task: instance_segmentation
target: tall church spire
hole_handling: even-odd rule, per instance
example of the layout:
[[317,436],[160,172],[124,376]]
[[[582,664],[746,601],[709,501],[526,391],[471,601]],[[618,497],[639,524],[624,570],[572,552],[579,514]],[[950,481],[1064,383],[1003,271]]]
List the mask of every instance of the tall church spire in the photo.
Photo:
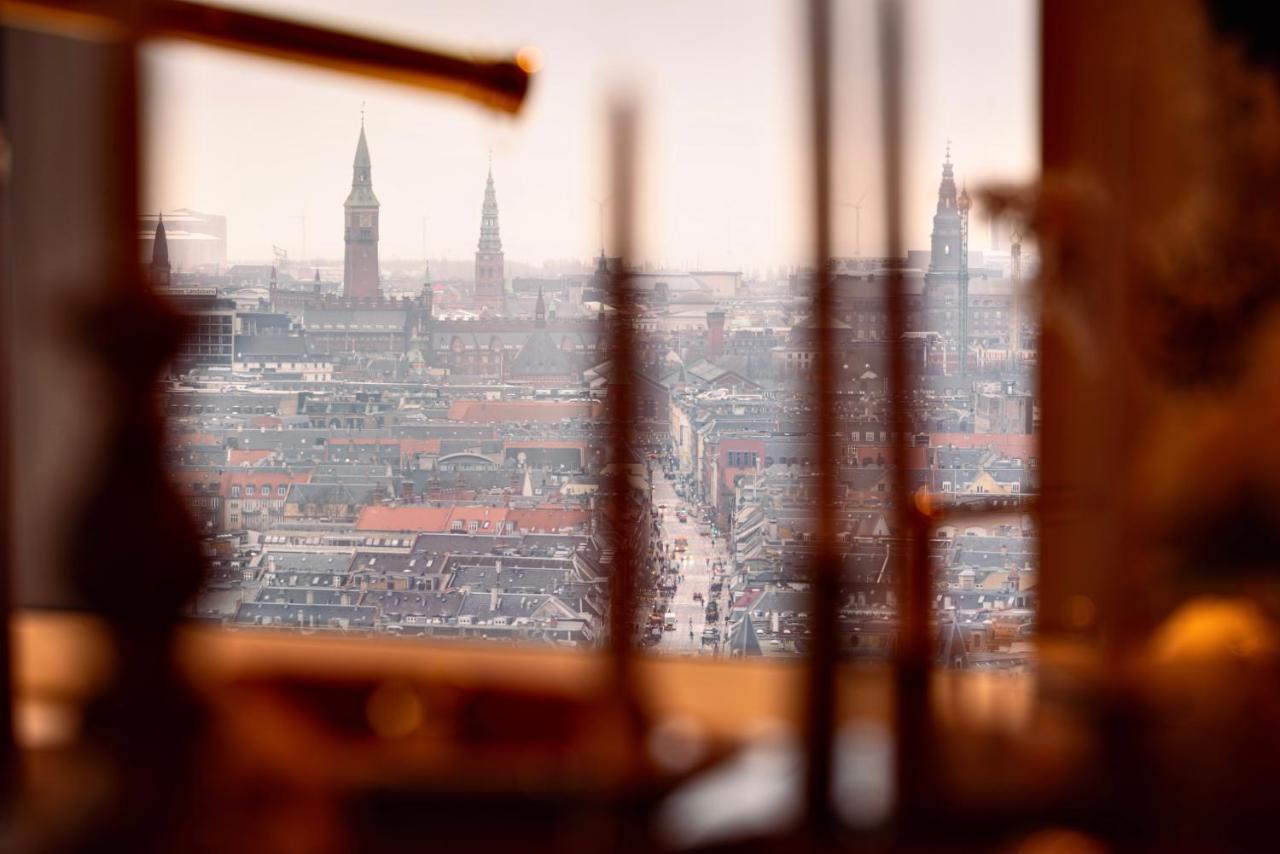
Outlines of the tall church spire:
[[501,243],[496,196],[492,170],[491,154],[482,208],[482,216],[479,242],[478,247],[479,251],[500,252],[502,248]]
[[546,307],[541,286],[540,285],[535,306],[535,328],[545,328],[546,324]]
[[475,260],[475,301],[478,308],[500,312],[505,309],[505,283],[504,260],[499,228],[498,211],[492,169],[491,152],[482,207],[480,235]]
[[380,205],[372,190],[371,171],[371,159],[365,131],[362,107],[361,124],[353,165],[352,187],[344,205],[345,237],[345,253],[343,291],[346,297],[371,298],[379,296],[378,267],[379,211]]
[[171,282],[171,268],[168,251],[166,233],[163,221],[163,214],[159,213],[153,239],[151,270],[151,279],[154,286],[168,287]]

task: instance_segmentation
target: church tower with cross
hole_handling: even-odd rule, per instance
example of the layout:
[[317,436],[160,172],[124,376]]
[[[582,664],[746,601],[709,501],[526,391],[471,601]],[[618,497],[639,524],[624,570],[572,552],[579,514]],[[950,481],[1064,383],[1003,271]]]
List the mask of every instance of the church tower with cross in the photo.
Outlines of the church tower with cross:
[[960,261],[961,223],[949,141],[948,139],[936,210],[933,220],[929,273],[955,276],[959,272]]
[[498,221],[498,210],[492,172],[492,159],[491,154],[482,207],[480,235],[475,258],[475,304],[478,309],[499,313],[505,311],[505,284],[504,261]]
[[365,133],[363,111],[362,109],[361,126],[353,166],[352,187],[344,205],[345,255],[343,289],[344,297],[365,299],[376,298],[380,295],[378,252],[379,228],[379,203],[372,189],[371,176],[371,160]]

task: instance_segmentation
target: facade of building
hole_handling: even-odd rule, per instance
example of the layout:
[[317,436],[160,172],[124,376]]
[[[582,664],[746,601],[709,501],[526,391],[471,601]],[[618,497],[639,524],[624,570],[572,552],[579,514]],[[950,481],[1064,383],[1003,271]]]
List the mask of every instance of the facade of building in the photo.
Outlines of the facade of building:
[[189,333],[184,339],[174,360],[175,371],[182,372],[196,368],[218,367],[231,368],[234,360],[235,344],[235,323],[236,311],[234,301],[207,295],[172,295],[171,298],[178,310],[190,318],[191,326]]
[[378,250],[379,228],[379,203],[372,189],[371,176],[371,160],[362,121],[353,167],[352,187],[344,205],[344,224],[345,244],[343,294],[348,297],[367,299],[379,296],[379,273]]
[[238,336],[235,341],[235,359],[233,368],[236,372],[260,375],[264,379],[295,379],[307,382],[330,382],[333,375],[333,362],[326,357],[310,354],[307,349],[306,340],[300,336],[276,335]]

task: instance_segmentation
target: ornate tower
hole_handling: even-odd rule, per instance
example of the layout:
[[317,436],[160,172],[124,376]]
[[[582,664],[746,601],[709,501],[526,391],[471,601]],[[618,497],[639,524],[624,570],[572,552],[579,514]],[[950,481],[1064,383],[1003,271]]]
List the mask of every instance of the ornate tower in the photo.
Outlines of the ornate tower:
[[353,166],[353,178],[351,190],[344,205],[345,221],[345,256],[343,290],[345,297],[372,298],[379,296],[378,257],[379,203],[371,188],[371,162],[362,118],[361,128]]
[[934,218],[931,244],[930,273],[957,273],[959,269],[960,239],[960,217],[957,205],[957,193],[950,154],[950,143],[948,142],[939,191],[936,212]]
[[498,212],[490,159],[489,169],[483,203],[480,236],[475,259],[475,301],[478,308],[499,312],[505,311],[504,262],[499,229]]
[[171,268],[167,246],[167,240],[162,213],[158,218],[153,238],[152,257],[150,269],[150,274],[152,285],[158,287],[168,287],[171,283]]
[[546,308],[541,285],[539,287],[537,298],[535,306],[535,328],[542,329],[546,327]]

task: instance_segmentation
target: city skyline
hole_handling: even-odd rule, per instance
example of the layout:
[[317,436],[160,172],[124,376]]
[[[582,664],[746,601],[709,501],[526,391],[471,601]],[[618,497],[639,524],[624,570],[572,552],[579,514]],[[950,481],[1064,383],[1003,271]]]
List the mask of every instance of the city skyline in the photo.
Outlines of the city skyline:
[[[603,176],[603,103],[626,64],[637,77],[644,136],[636,261],[676,268],[778,268],[809,262],[806,145],[800,38],[791,8],[768,2],[746,4],[730,17],[714,3],[694,8],[681,39],[658,40],[666,5],[647,16],[631,12],[619,47],[609,51],[582,37],[608,28],[589,15],[577,30],[554,14],[546,24],[513,7],[490,2],[471,12],[441,9],[456,42],[502,53],[531,42],[547,56],[524,115],[513,120],[482,115],[470,106],[316,72],[301,74],[270,63],[227,58],[206,49],[163,47],[148,56],[155,80],[146,132],[152,153],[143,201],[146,210],[189,208],[227,215],[229,260],[267,260],[278,245],[299,261],[342,257],[341,199],[348,190],[350,153],[363,105],[382,212],[382,257],[390,262],[429,258],[467,259],[473,253],[490,147],[496,184],[503,200],[506,255],[513,264],[591,257],[599,252],[599,200],[609,194]],[[1027,180],[1035,171],[1033,16],[1016,3],[995,4],[964,20],[940,3],[912,4],[913,102],[921,106],[908,114],[904,224],[908,248],[926,247],[928,215],[947,138],[951,138],[959,177],[975,188],[985,180]],[[866,113],[874,111],[874,66],[859,43],[871,40],[864,21],[840,21],[836,80],[834,225],[836,254],[878,254],[883,233],[877,147]],[[980,38],[1006,40],[1014,48],[961,74],[938,75],[934,68],[956,68],[953,52]],[[389,0],[362,11],[367,25],[386,24],[403,5]],[[404,37],[439,42],[407,16]],[[750,68],[728,67],[745,53],[757,60]],[[855,204],[861,200],[861,234],[855,237]],[[307,16],[323,18],[324,6],[307,5]],[[719,23],[723,30],[714,45],[703,42]],[[726,77],[740,77],[745,98]],[[976,247],[985,245],[985,228],[978,228]]]

